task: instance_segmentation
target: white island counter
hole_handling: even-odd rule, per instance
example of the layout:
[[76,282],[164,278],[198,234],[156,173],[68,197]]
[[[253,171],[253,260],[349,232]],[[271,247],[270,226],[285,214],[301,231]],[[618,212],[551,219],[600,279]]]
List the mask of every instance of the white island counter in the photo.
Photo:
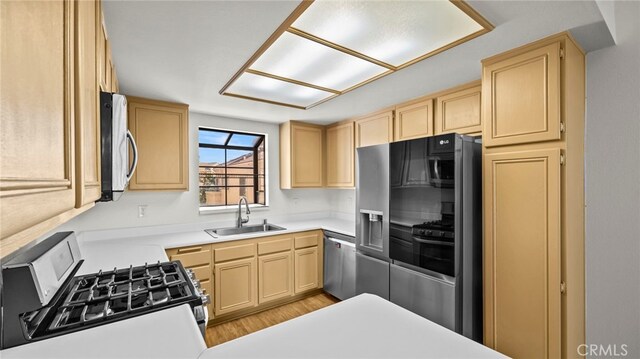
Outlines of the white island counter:
[[466,358],[507,358],[495,351],[374,295],[363,294],[358,296],[277,325],[231,341],[206,350],[200,355],[200,359],[229,358]]

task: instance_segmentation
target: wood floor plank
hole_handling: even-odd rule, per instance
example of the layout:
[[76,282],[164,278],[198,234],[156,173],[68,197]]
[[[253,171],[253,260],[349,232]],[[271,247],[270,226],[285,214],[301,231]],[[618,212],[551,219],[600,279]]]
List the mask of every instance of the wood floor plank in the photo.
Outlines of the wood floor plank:
[[206,342],[208,347],[214,346],[280,323],[311,312],[333,304],[339,301],[339,300],[325,293],[321,293],[316,295],[305,298],[301,300],[255,314],[228,322],[206,328]]

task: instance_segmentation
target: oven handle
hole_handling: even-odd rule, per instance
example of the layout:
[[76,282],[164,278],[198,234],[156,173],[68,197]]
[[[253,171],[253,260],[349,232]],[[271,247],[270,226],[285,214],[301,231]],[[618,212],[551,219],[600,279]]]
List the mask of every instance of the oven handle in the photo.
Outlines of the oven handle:
[[412,239],[417,242],[419,243],[426,244],[443,245],[448,246],[454,246],[454,243],[452,242],[443,241],[431,240],[427,240],[414,236],[412,236]]
[[434,170],[436,179],[438,180],[442,179],[440,177],[438,166],[439,162],[439,159],[437,158],[435,158],[434,163]]

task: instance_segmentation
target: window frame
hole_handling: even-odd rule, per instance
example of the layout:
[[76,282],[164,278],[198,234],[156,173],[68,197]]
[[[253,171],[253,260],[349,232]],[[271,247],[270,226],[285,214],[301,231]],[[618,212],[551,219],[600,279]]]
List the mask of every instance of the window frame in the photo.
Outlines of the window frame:
[[[254,203],[249,203],[249,207],[268,207],[268,182],[267,178],[268,164],[268,158],[267,133],[261,133],[249,132],[202,126],[198,126],[198,177],[199,181],[198,186],[198,198],[200,202],[200,190],[204,188],[220,188],[226,191],[230,188],[251,188],[253,192]],[[200,168],[213,166],[201,166],[199,157],[199,152],[201,148],[221,149],[224,150],[224,186],[211,185],[203,186],[200,185]],[[254,159],[253,163],[253,167],[229,167],[227,153],[230,150],[251,151]],[[228,168],[247,169],[253,169],[250,176],[253,180],[253,185],[228,185]],[[201,131],[207,131],[228,133],[228,136],[224,144],[213,144],[201,143],[199,136]],[[259,179],[261,176],[259,172],[258,150],[261,145],[264,145],[263,173],[264,191],[264,204],[255,202],[259,197],[260,189]],[[253,146],[228,145],[235,134],[242,135],[256,136],[258,139]],[[201,212],[212,211],[217,211],[236,207],[238,203],[229,203],[227,193],[225,193],[225,203],[218,205],[202,205],[199,201],[199,209]],[[222,166],[214,166],[219,168]]]

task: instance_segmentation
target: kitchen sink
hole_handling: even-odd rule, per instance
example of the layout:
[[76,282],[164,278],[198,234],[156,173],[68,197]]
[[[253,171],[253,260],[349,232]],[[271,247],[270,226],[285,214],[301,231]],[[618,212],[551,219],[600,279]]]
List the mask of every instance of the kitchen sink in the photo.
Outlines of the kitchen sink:
[[270,232],[274,231],[285,230],[286,228],[267,223],[263,224],[257,225],[251,225],[239,227],[230,227],[224,228],[210,229],[204,230],[209,234],[214,237],[242,234],[260,232]]

